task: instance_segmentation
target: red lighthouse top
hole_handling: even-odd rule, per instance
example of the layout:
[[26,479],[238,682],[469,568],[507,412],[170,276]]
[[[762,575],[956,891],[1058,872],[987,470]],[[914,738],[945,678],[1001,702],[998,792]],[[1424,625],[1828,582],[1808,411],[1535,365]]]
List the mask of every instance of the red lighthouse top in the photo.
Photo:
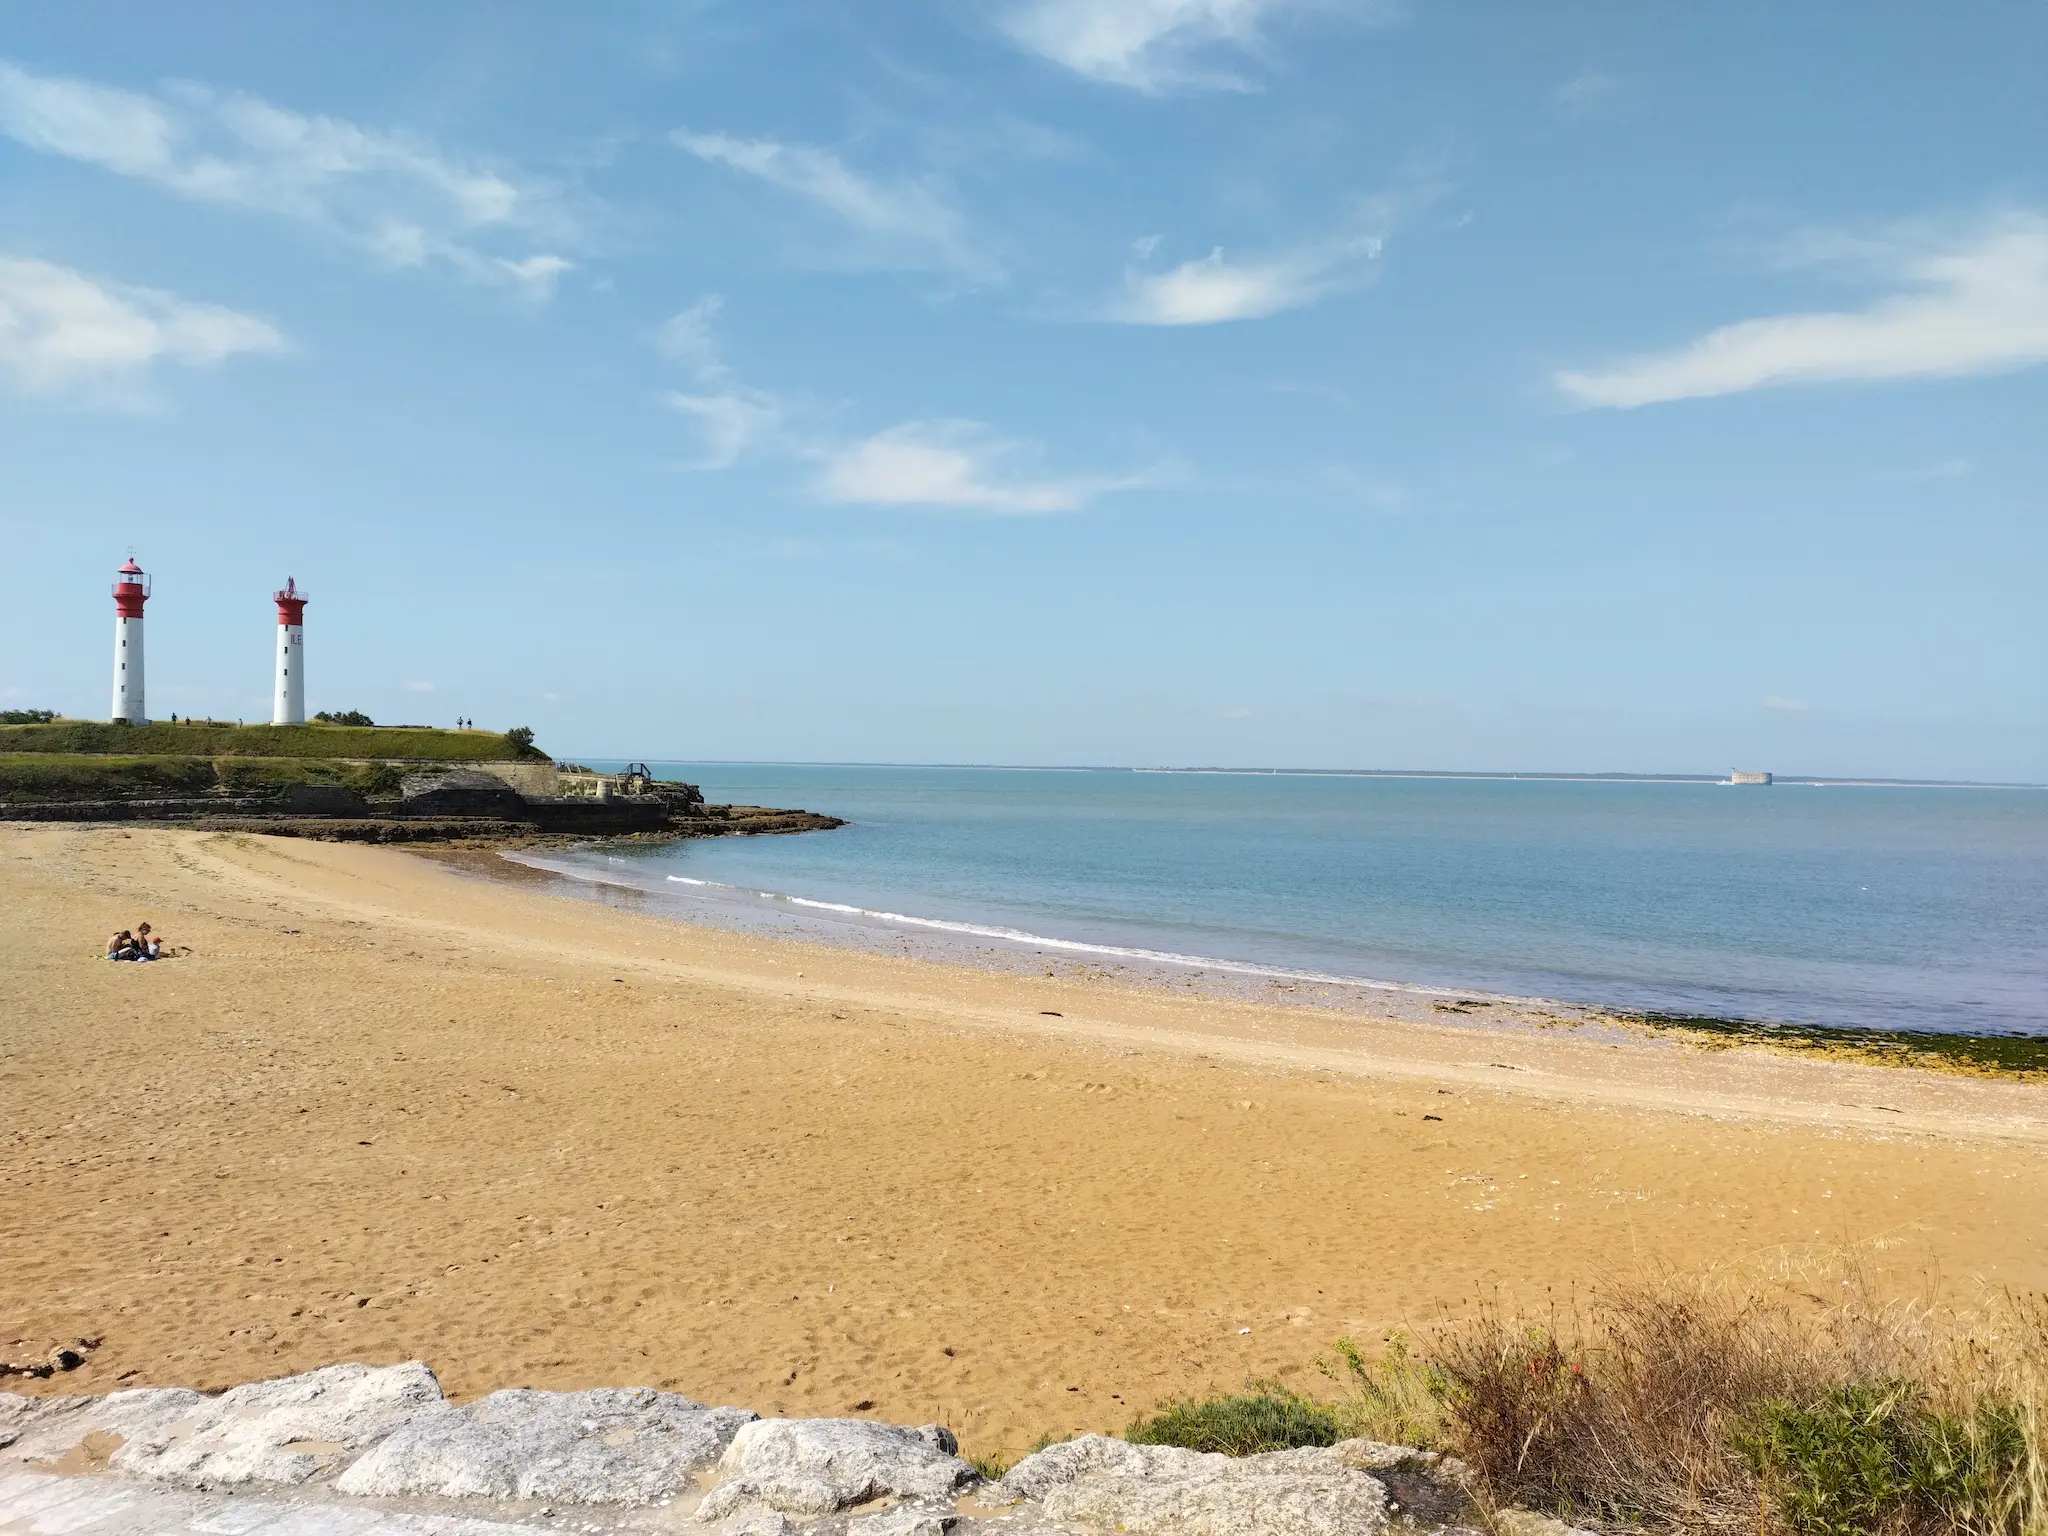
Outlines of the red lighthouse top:
[[302,625],[304,607],[310,595],[297,588],[293,579],[288,577],[286,588],[275,591],[273,595],[278,611],[278,623],[282,626]]
[[117,571],[117,579],[112,589],[119,618],[140,618],[143,613],[143,606],[150,594],[150,579],[138,565],[132,554]]

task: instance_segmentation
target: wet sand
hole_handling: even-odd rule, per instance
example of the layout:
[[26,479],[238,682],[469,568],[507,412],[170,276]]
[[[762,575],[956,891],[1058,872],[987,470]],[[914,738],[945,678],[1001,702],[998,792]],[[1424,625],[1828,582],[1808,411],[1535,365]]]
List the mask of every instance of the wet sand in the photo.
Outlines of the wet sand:
[[[21,1359],[78,1336],[105,1338],[82,1369],[14,1390],[100,1391],[148,1382],[214,1386],[343,1359],[425,1358],[457,1396],[509,1385],[651,1384],[762,1410],[949,1422],[972,1450],[1023,1449],[1041,1432],[1115,1426],[1163,1394],[1272,1373],[1311,1386],[1313,1355],[1339,1333],[1374,1339],[1495,1297],[1538,1305],[1633,1269],[1754,1261],[1852,1243],[1900,1284],[2048,1285],[2048,1088],[1576,1031],[1417,1022],[1136,987],[1096,975],[1025,976],[692,926],[375,848],[142,828],[0,827],[0,1357]],[[100,960],[104,934],[146,918],[192,953],[147,967]]]

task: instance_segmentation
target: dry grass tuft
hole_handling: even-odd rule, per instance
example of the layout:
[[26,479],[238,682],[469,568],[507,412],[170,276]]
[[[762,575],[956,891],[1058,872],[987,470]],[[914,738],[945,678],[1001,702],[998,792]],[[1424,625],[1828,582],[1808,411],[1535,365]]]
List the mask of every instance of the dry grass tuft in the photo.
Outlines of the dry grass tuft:
[[1862,1273],[1840,1265],[1821,1275],[1668,1277],[1609,1290],[1563,1315],[1532,1322],[1492,1308],[1437,1328],[1419,1347],[1399,1338],[1374,1362],[1345,1340],[1321,1366],[1348,1389],[1335,1408],[1346,1432],[1450,1451],[1472,1466],[1483,1505],[1535,1507],[1616,1530],[1753,1533],[1797,1536],[2048,1536],[2048,1305],[2001,1295],[1968,1313],[1878,1298]]

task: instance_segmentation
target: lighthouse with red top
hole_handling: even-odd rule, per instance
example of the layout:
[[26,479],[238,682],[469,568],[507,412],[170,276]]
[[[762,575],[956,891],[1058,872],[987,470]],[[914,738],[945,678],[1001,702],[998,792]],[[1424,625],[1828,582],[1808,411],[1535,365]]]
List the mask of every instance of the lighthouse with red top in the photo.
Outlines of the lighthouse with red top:
[[306,723],[303,651],[303,611],[309,596],[288,576],[286,588],[274,592],[278,624],[272,725],[297,725]]
[[116,618],[111,720],[139,725],[147,723],[144,686],[144,606],[150,594],[150,578],[137,564],[132,553],[119,569],[112,590],[116,608]]

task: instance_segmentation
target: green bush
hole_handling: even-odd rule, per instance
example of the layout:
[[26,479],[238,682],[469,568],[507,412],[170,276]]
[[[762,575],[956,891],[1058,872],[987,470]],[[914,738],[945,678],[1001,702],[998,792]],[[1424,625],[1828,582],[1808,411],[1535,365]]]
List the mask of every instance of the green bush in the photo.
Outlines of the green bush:
[[1932,1524],[1961,1531],[1998,1529],[2027,1448],[2018,1413],[2003,1404],[1982,1404],[1968,1420],[1933,1412],[1911,1382],[1895,1381],[1840,1386],[1809,1405],[1780,1400],[1761,1405],[1734,1437],[1785,1523],[1798,1536],[1861,1536],[1881,1529]]
[[373,727],[375,722],[367,713],[355,710],[332,713],[325,711],[318,712],[311,718],[315,723],[358,727]]
[[1126,1428],[1123,1438],[1134,1443],[1177,1446],[1200,1451],[1240,1456],[1273,1450],[1333,1445],[1343,1436],[1337,1417],[1331,1408],[1290,1390],[1277,1381],[1261,1380],[1248,1383],[1248,1392],[1199,1400],[1189,1397],[1168,1400],[1151,1416],[1140,1415]]
[[0,725],[21,725],[49,723],[56,718],[55,712],[50,710],[28,709],[30,710],[0,710]]
[[1417,1356],[1407,1335],[1396,1332],[1387,1339],[1385,1349],[1377,1359],[1368,1360],[1360,1346],[1348,1336],[1335,1341],[1328,1356],[1316,1360],[1317,1370],[1347,1390],[1334,1408],[1347,1435],[1427,1449],[1440,1449],[1445,1442],[1447,1410],[1453,1384],[1439,1365]]

